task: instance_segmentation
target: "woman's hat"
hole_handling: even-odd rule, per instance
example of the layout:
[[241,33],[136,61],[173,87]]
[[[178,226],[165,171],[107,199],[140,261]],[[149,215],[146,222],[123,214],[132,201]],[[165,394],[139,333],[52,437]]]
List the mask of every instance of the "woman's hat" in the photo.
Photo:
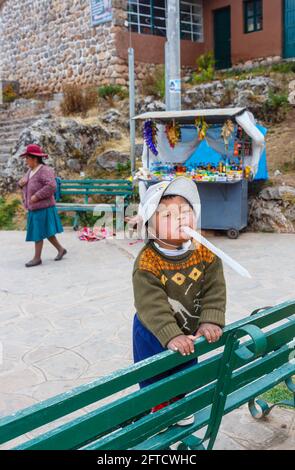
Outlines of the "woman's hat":
[[22,154],[21,153],[20,157],[33,156],[39,157],[48,158],[48,155],[44,153],[43,148],[35,144],[30,144],[26,147],[26,151]]

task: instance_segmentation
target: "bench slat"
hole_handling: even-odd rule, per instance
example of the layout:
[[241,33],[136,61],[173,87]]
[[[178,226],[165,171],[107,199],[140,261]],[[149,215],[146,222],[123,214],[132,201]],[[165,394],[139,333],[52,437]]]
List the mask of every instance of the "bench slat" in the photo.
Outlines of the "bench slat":
[[200,338],[196,344],[196,353],[188,358],[179,355],[170,351],[165,352],[110,375],[86,385],[78,387],[70,391],[22,410],[9,417],[0,419],[0,443],[4,442],[74,411],[97,401],[126,388],[142,380],[147,379],[186,362],[192,358],[200,356],[214,350],[217,347],[224,345],[227,337],[233,330],[247,324],[252,323],[262,328],[267,326],[274,322],[274,320],[279,321],[294,313],[295,302],[287,302],[281,305],[234,323],[224,329],[224,333],[217,345],[209,344],[204,338]]
[[61,184],[76,183],[86,184],[93,183],[104,183],[102,184],[111,183],[109,184],[116,183],[125,184],[129,186],[132,186],[132,182],[128,180],[120,179],[91,179],[79,180],[75,180],[61,179]]
[[[248,384],[243,388],[229,395],[225,407],[224,414],[228,414],[239,406],[241,406],[247,403],[252,399],[264,393],[288,378],[290,375],[294,374],[294,366],[286,363],[285,365],[252,383]],[[131,448],[131,450],[152,450],[167,449],[168,446],[184,438],[207,425],[209,421],[211,409],[211,405],[195,414],[195,424],[191,426],[189,430],[175,426],[161,435],[161,441],[155,437],[141,443]]]
[[[119,211],[117,207],[109,204],[108,207],[100,208],[98,208],[99,204],[83,204],[79,205],[75,204],[71,205],[64,203],[64,205],[57,203],[56,207],[59,212],[91,212],[96,208],[101,210],[103,212],[115,212],[117,209],[119,213]],[[96,215],[98,214],[93,214]]]
[[[174,389],[174,395],[181,393],[182,389],[178,384],[185,381],[188,385],[192,383],[196,374],[196,370],[188,371],[182,371],[160,382],[125,397],[118,399],[115,403],[111,403],[103,406],[98,410],[76,419],[58,428],[17,447],[17,449],[38,450],[48,450],[71,449],[79,448],[84,443],[95,438],[100,434],[104,432],[109,431],[113,428],[114,424],[117,425],[130,419],[130,415],[136,415],[142,412],[142,402],[145,402],[149,408],[153,405],[149,396],[152,389],[158,392],[162,388],[163,391],[171,389],[168,386],[170,381],[170,387]],[[178,403],[179,415],[174,413],[173,420],[183,417],[195,410],[199,411],[209,405],[212,401],[214,395],[215,383],[211,384],[193,393]],[[240,373],[240,380],[245,386],[252,380],[256,381],[260,371],[258,365],[252,363],[249,367],[244,367]],[[295,372],[295,364],[286,364],[283,368],[288,370],[288,376]],[[274,379],[281,381],[281,375],[277,369],[273,372]],[[151,436],[155,431],[154,423],[149,432]],[[290,351],[286,348],[284,360],[286,362],[287,355]],[[252,387],[252,392],[257,394],[257,389]],[[162,420],[161,427],[167,424]],[[264,363],[267,362],[268,357],[264,357]],[[181,380],[175,381],[181,377]],[[193,368],[197,369],[197,365]]]
[[61,195],[98,195],[113,196],[111,197],[118,196],[128,196],[132,195],[132,192],[128,193],[125,191],[120,191],[110,192],[103,190],[82,190],[69,190],[65,191],[61,188]]
[[[104,450],[127,449],[126,444],[128,448],[139,449],[145,449],[150,448],[149,441],[146,441],[151,434],[151,427],[153,431],[153,434],[167,426],[174,424],[175,418],[169,421],[169,416],[175,416],[175,413],[169,413],[168,407],[162,412],[162,419],[155,421],[152,417],[148,415],[133,424],[128,426],[102,438],[98,441],[83,447],[83,450]],[[280,350],[276,352],[270,357],[265,357],[256,362],[258,364],[252,364],[245,370],[234,372],[232,386],[230,392],[234,394],[236,406],[240,406],[240,399],[239,391],[242,382],[245,385],[259,376],[261,369],[264,375],[272,372],[274,368],[281,367],[288,359],[290,351],[285,345]],[[201,424],[199,419],[196,419],[194,427],[194,432],[202,428],[206,423]],[[191,412],[187,409],[189,403],[188,396],[185,400],[186,406],[185,411],[186,415],[195,410],[193,403],[195,399],[192,402]],[[164,433],[158,436],[154,439],[158,446]],[[210,385],[205,392],[208,400],[210,396]],[[192,429],[190,426],[188,434],[192,434]],[[176,404],[169,409],[175,410]],[[179,416],[178,419],[185,417],[185,413],[183,416]],[[176,432],[181,430],[176,426]],[[171,431],[168,429],[167,434]],[[207,419],[210,419],[208,414]],[[167,445],[167,440],[164,444]]]
[[[31,424],[31,429],[40,426],[40,417],[43,424],[57,418],[56,414],[56,410],[53,404],[48,402],[43,402],[43,415],[39,407],[39,414],[37,409],[35,410],[37,413],[35,421],[33,419],[32,414],[36,405],[27,410],[27,421],[25,418],[22,424],[20,420],[14,419],[11,423],[7,422],[5,436],[6,434],[6,441],[8,437],[7,434],[10,429],[10,438],[16,430],[16,428],[20,431],[20,427],[23,424],[26,430],[22,429],[20,433],[18,435],[23,433],[29,430],[27,425]],[[275,330],[275,332],[267,332],[268,344],[269,348],[273,348],[275,344],[278,345],[278,338],[283,344],[289,339],[294,337],[295,331],[294,324],[290,323],[282,325]],[[198,375],[198,380],[195,379],[194,384],[195,387],[201,386],[205,384],[209,380],[214,380],[216,377],[216,373],[218,366],[218,361],[222,355],[219,355],[218,358],[215,357],[210,361],[202,365],[202,374]],[[64,412],[58,415],[60,416],[64,415],[67,411],[68,413],[75,410],[80,408],[91,402],[87,400],[85,396],[83,401],[83,394],[81,389],[80,391],[80,402],[76,402],[79,406],[75,408],[75,401],[73,396],[72,398],[73,402],[71,407],[69,402],[67,403],[60,403],[59,408],[60,413],[62,408]],[[101,394],[97,388],[96,399],[92,399],[92,402],[96,401],[106,396],[110,395],[110,392],[106,394],[102,393]],[[163,397],[159,395],[160,391],[158,388],[157,395],[157,400],[160,400],[166,396],[167,396],[167,391],[162,392]],[[0,437],[2,438],[4,430],[2,426],[6,424],[0,421]],[[48,415],[50,405],[54,407],[51,411],[53,416],[52,419],[48,419]],[[205,340],[201,339],[198,347],[197,348],[199,351],[200,356],[200,349],[202,349],[202,342],[204,347]],[[173,396],[178,393],[175,389],[175,386],[173,386],[169,393]],[[111,391],[114,393],[119,390],[114,382],[113,384],[114,389]],[[125,381],[125,387],[132,384],[127,380],[127,384]],[[151,394],[150,400],[155,400],[155,397]],[[121,373],[126,372],[128,375],[128,371],[126,368],[125,371],[121,371]],[[157,373],[161,372],[157,367]],[[188,382],[188,386],[191,385],[192,382]],[[158,403],[153,403],[151,406],[153,406]],[[150,404],[145,403],[148,407]],[[167,355],[167,353],[161,353],[163,354]],[[89,386],[93,385],[95,384],[89,384]],[[130,367],[133,368],[137,365]],[[148,360],[142,362],[148,362]],[[44,417],[46,421],[44,423]],[[175,366],[175,362],[173,365]],[[12,437],[16,437],[15,435]],[[159,364],[159,357],[158,362]]]

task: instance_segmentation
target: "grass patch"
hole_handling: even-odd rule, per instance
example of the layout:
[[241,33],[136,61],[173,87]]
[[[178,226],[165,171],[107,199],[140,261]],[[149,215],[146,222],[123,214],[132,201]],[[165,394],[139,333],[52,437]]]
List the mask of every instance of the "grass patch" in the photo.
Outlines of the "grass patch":
[[197,84],[210,82],[216,80],[234,79],[235,80],[244,80],[260,76],[267,76],[269,77],[273,74],[277,73],[282,75],[295,74],[295,61],[282,62],[277,64],[267,65],[260,65],[246,70],[241,68],[237,68],[221,71],[215,70],[215,61],[212,53],[208,53],[200,56],[197,60],[197,71],[192,74],[192,83]]
[[98,88],[98,96],[106,101],[112,106],[114,105],[114,100],[115,96],[119,97],[120,101],[128,97],[128,92],[126,89],[119,85],[115,85],[109,84],[111,85],[105,85]]
[[157,98],[163,99],[165,96],[165,71],[163,66],[157,66],[153,73],[148,73],[142,82],[141,87],[141,91],[144,96],[153,96]]
[[[263,399],[269,403],[273,404],[284,400],[292,400],[293,396],[292,392],[289,391],[287,387],[283,382],[272,389],[266,392],[259,397]],[[283,405],[281,407],[288,408],[287,406]]]
[[18,213],[18,210],[21,205],[21,201],[18,199],[13,199],[10,201],[5,200],[3,197],[0,197],[0,229],[3,230],[12,230],[17,228],[16,218]]
[[200,55],[197,60],[197,71],[193,73],[192,82],[195,84],[200,84],[212,81],[216,78],[215,67],[215,61],[214,56],[212,52],[208,52],[208,53]]
[[281,94],[270,92],[267,101],[263,104],[260,117],[264,120],[263,121],[270,124],[283,122],[286,118],[287,114],[291,107],[288,101],[288,94]]

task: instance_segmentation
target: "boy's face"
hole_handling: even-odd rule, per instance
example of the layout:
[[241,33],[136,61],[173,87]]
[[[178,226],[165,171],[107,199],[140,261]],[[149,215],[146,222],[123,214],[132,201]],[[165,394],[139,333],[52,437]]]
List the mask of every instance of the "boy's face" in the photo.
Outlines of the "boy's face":
[[178,246],[189,239],[190,237],[183,232],[183,227],[187,226],[194,229],[196,224],[195,213],[187,201],[187,200],[180,196],[174,196],[166,199],[164,198],[161,200],[156,212],[151,219],[149,223],[149,227],[156,237],[163,241],[173,245]]

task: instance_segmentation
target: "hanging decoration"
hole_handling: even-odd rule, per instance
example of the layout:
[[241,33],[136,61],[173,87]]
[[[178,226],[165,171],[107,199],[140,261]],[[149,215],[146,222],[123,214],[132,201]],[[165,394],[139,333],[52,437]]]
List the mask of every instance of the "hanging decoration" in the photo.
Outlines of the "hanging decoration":
[[231,136],[234,132],[234,125],[232,121],[231,120],[227,120],[224,124],[221,131],[221,135],[224,141],[224,143],[226,150],[228,150],[229,142]]
[[198,134],[198,139],[201,141],[205,139],[209,126],[206,122],[204,118],[202,118],[200,117],[195,120],[195,126],[197,130]]
[[151,151],[156,157],[158,155],[158,151],[156,147],[157,143],[157,128],[156,123],[151,120],[147,120],[144,124],[144,129],[143,133],[146,144]]
[[180,125],[174,121],[173,122],[166,124],[165,131],[169,144],[171,148],[174,148],[177,143],[180,142],[181,138],[181,132]]

